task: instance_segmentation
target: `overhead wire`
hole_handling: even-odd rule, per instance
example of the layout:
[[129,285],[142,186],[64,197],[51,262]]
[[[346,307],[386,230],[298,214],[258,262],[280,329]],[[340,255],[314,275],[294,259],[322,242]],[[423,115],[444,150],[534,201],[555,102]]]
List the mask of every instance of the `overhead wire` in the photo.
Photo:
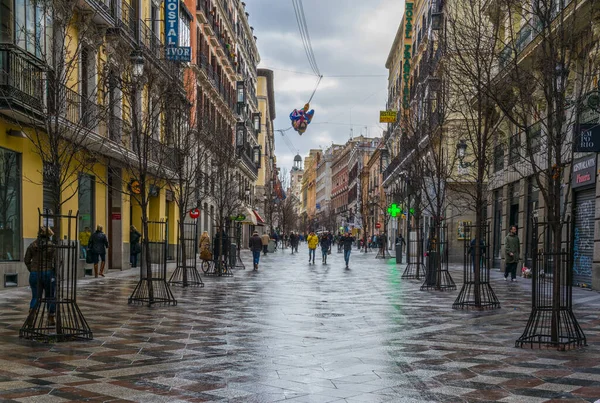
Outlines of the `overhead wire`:
[[317,64],[309,34],[303,7],[302,0],[292,0],[292,2],[301,38],[306,55],[310,66],[313,71],[314,75],[319,76],[321,75]]

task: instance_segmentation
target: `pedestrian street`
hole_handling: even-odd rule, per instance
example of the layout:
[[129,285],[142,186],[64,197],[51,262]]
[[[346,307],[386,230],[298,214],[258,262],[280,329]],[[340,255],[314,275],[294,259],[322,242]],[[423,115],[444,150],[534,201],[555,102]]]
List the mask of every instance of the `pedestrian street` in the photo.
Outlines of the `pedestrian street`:
[[[321,261],[321,250],[317,249],[316,264],[309,264],[306,244],[301,244],[298,255],[286,249],[261,257],[258,271],[253,271],[250,252],[241,252],[247,269],[234,271],[234,277],[203,277],[205,288],[173,288],[177,306],[153,307],[127,305],[127,299],[137,281],[138,270],[108,271],[105,278],[79,279],[78,303],[94,334],[93,341],[45,344],[17,338],[18,332],[27,314],[30,291],[26,288],[7,290],[0,296],[0,401],[5,402],[241,402],[560,402],[593,402],[600,398],[600,294],[574,288],[574,310],[587,337],[588,347],[565,352],[513,347],[527,322],[530,304],[529,280],[518,277],[517,283],[505,282],[497,269],[492,272],[492,285],[503,307],[499,310],[478,312],[451,310],[457,292],[419,291],[421,281],[400,279],[404,266],[375,258],[376,252],[362,253],[353,249],[348,270],[344,269],[343,254],[334,249],[325,266]],[[461,267],[451,266],[452,274],[460,289]]]

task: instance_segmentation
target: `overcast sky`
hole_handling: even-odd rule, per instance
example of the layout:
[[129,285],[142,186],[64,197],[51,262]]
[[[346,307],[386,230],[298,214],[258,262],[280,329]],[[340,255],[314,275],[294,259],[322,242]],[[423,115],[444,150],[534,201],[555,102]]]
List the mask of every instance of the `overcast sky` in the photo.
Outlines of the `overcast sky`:
[[[343,145],[349,138],[352,130],[354,135],[367,134],[372,137],[381,136],[384,125],[379,123],[379,111],[384,109],[387,97],[387,73],[385,63],[402,16],[404,0],[303,0],[305,15],[317,64],[324,77],[311,104],[315,111],[315,115],[306,132],[301,136],[291,129],[285,133],[304,159],[310,148],[326,148],[334,142]],[[275,77],[276,129],[286,129],[290,127],[289,114],[295,108],[301,108],[308,100],[318,79],[312,73],[302,44],[291,0],[246,0],[250,24],[254,27],[261,59],[260,67],[272,69]],[[280,133],[275,132],[277,165],[290,170],[295,153],[290,150]],[[343,75],[377,75],[377,77],[333,77]]]

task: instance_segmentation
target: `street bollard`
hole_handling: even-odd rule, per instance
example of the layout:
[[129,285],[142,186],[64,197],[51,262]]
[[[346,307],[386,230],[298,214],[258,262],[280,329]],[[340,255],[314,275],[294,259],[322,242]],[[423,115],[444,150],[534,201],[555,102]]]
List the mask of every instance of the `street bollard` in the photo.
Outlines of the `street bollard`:
[[402,258],[402,245],[401,243],[397,243],[395,244],[396,258],[396,262],[397,264],[401,264],[403,259]]

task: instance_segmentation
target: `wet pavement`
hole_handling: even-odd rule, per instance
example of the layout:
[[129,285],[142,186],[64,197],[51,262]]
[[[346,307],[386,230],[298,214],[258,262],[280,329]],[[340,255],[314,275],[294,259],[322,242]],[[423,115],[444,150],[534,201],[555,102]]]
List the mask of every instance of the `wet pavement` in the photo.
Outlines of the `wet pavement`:
[[[0,402],[64,402],[68,401],[121,402],[392,402],[593,402],[600,398],[600,293],[575,289],[575,312],[588,339],[588,347],[566,352],[514,348],[514,343],[526,325],[530,303],[529,280],[519,278],[517,283],[504,282],[500,272],[492,272],[492,285],[503,307],[499,310],[480,312],[451,310],[457,292],[420,291],[420,281],[400,279],[404,266],[375,258],[375,253],[352,253],[349,271],[344,269],[343,255],[333,252],[324,266],[318,253],[316,265],[309,264],[305,245],[292,257],[289,249],[262,257],[259,271],[236,270],[234,277],[204,277],[205,288],[172,288],[179,305],[172,307],[129,306],[126,301],[136,283],[137,270],[110,272],[105,279],[86,278],[79,282],[78,302],[94,334],[94,341],[45,344],[19,339],[17,333],[26,316],[30,294],[28,288],[0,292]],[[456,283],[460,284],[460,267],[451,270]],[[251,266],[250,253],[242,253],[246,266]]]

